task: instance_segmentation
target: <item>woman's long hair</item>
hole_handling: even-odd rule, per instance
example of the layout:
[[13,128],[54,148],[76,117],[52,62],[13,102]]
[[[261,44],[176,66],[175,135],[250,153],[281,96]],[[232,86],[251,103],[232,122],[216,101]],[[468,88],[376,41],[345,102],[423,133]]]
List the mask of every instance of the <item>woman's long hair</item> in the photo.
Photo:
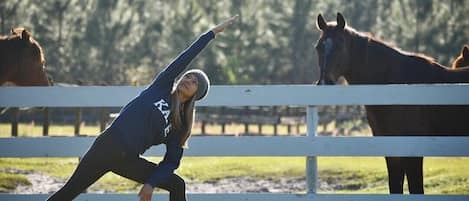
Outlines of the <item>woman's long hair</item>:
[[180,78],[174,85],[171,95],[171,109],[170,107],[171,113],[171,130],[170,135],[180,141],[181,147],[186,148],[188,147],[187,143],[189,138],[190,137],[195,114],[195,96],[194,96],[184,104],[181,104],[178,98],[178,92],[177,87],[179,83]]

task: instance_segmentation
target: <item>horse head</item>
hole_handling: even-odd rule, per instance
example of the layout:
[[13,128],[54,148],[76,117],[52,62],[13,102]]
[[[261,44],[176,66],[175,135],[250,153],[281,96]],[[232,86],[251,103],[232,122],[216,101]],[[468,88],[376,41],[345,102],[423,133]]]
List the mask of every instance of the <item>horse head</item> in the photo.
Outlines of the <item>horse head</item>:
[[45,60],[42,48],[36,40],[32,37],[30,32],[23,28],[15,28],[11,30],[11,35],[3,39],[9,41],[6,43],[2,43],[0,51],[5,52],[4,58],[1,65],[3,66],[4,75],[10,75],[7,77],[2,77],[1,82],[6,82],[8,81],[21,86],[50,86],[51,84],[45,69]]
[[319,63],[319,67],[321,72],[320,77],[320,84],[332,84],[336,82],[339,78],[341,76],[345,74],[349,71],[349,66],[348,64],[350,59],[350,40],[348,36],[347,37],[346,23],[345,19],[341,13],[337,13],[337,22],[326,22],[321,14],[318,15],[317,20],[317,28],[321,31],[321,35],[315,46],[317,53]]
[[469,45],[465,45],[461,51],[460,55],[458,56],[452,64],[452,68],[454,69],[460,67],[464,67],[469,66]]

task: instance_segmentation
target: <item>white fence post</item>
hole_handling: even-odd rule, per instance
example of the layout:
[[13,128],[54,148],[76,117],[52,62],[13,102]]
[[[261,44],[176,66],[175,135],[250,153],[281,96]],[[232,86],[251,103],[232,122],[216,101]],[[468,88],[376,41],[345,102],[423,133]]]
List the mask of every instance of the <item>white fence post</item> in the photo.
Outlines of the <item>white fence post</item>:
[[[316,194],[317,192],[317,183],[318,175],[317,177],[318,172],[317,167],[317,157],[315,156],[307,156],[306,159],[306,173],[307,193],[310,194]],[[311,139],[316,137],[317,135],[316,133],[317,129],[318,119],[318,115],[317,108],[313,106],[308,106],[306,110],[307,135],[311,138]]]

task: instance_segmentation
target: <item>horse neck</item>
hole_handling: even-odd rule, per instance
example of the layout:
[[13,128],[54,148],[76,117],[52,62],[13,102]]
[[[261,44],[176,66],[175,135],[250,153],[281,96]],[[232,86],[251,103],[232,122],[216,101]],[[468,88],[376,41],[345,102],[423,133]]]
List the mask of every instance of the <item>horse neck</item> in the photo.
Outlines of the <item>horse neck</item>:
[[457,80],[464,80],[466,76],[461,73],[448,72],[448,69],[437,63],[429,60],[421,56],[411,54],[400,51],[372,38],[360,36],[354,39],[352,43],[352,58],[349,67],[350,71],[346,77],[347,81],[351,84],[392,84],[415,83],[439,83]]
[[398,83],[415,83],[419,84],[432,83],[456,83],[469,82],[469,68],[453,69],[449,67],[444,66],[434,61],[430,58],[426,58],[425,56],[417,55],[409,53],[402,53],[401,70],[398,75],[403,78]]
[[377,57],[383,58],[383,55],[377,55],[378,46],[374,45],[372,40],[368,37],[358,35],[352,36],[351,43],[351,54],[350,61],[347,68],[350,69],[345,73],[345,77],[350,84],[378,84],[382,83],[384,79],[379,77],[380,72],[388,70],[384,69],[380,68],[387,68],[389,67],[384,65],[375,63],[375,59],[371,59]]
[[5,37],[1,37],[3,38],[0,38],[0,82],[0,86],[12,73],[11,71],[15,69],[9,68],[9,67],[11,64],[11,59],[12,61],[11,54],[11,48],[9,44],[9,42]]
[[469,83],[469,66],[465,66],[467,67],[459,67],[455,69],[445,69],[445,83]]

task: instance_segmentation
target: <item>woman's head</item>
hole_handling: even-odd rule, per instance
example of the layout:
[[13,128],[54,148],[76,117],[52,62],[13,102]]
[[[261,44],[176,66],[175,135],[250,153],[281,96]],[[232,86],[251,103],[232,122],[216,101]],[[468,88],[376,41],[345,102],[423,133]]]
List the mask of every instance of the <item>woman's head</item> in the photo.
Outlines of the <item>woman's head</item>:
[[193,69],[186,72],[177,83],[176,90],[177,90],[181,100],[184,102],[193,98],[196,100],[200,100],[204,98],[207,94],[209,90],[210,86],[210,82],[206,74],[202,71],[197,69]]
[[194,69],[195,70],[190,70],[183,74],[183,75],[177,82],[174,90],[171,97],[171,118],[172,128],[171,135],[181,141],[181,146],[186,147],[187,145],[187,141],[191,134],[192,125],[194,120],[195,106],[195,101],[203,99],[207,94],[209,90],[210,86],[210,82],[207,76],[203,71]]

